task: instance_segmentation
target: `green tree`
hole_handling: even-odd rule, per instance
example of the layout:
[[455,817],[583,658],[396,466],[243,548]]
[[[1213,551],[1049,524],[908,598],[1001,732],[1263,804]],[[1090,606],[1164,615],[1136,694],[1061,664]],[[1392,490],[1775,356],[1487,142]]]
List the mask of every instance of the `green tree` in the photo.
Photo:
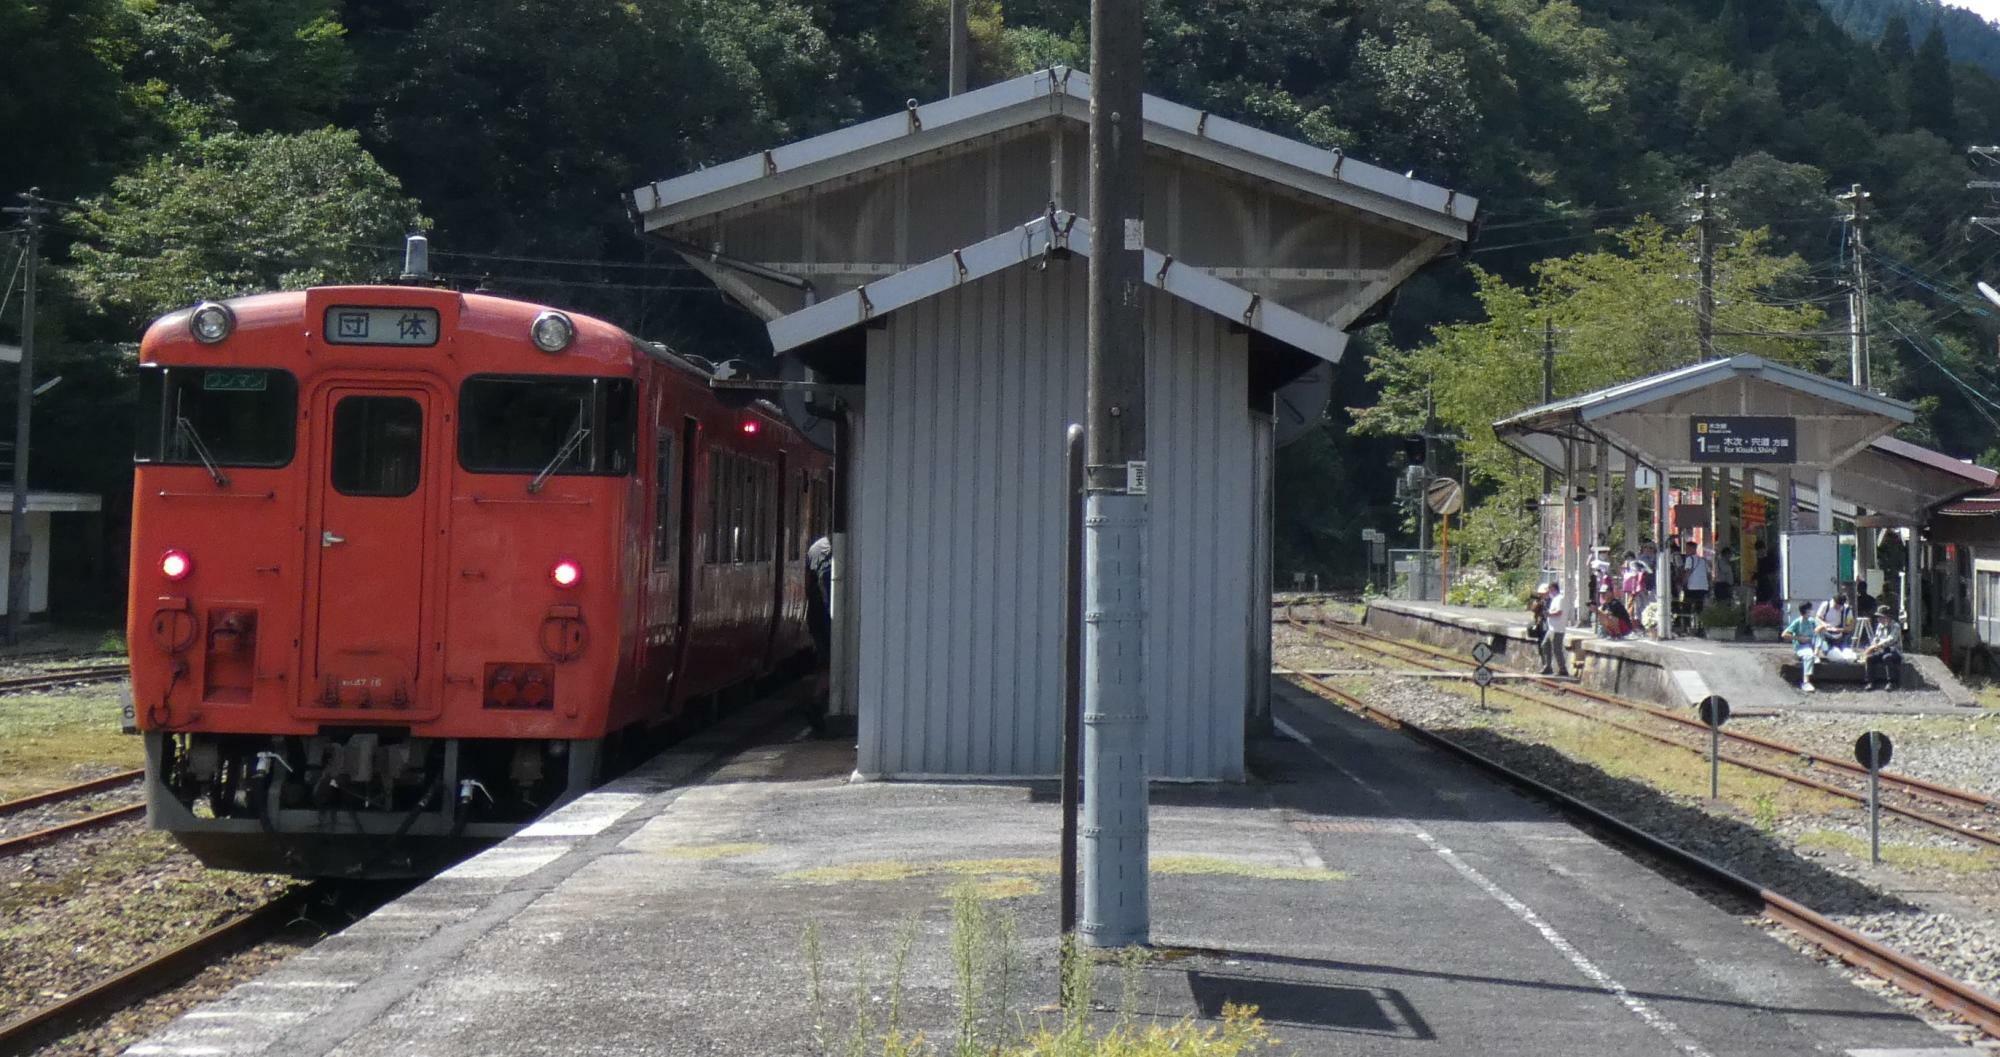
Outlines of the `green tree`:
[[1910,26],[1906,17],[1900,12],[1890,16],[1881,33],[1878,44],[1878,52],[1891,68],[1899,70],[1907,68],[1914,59],[1915,54],[1912,48]]
[[402,233],[425,225],[416,205],[360,145],[356,133],[325,129],[295,135],[226,133],[195,142],[174,153],[157,157],[115,181],[108,193],[88,201],[71,219],[82,235],[66,278],[80,300],[117,320],[121,329],[132,334],[149,318],[200,299],[379,277],[385,272]]
[[1950,62],[1941,26],[1934,25],[1917,51],[1913,65],[1909,69],[1908,109],[1912,128],[1929,130],[1950,139],[1956,131],[1955,91]]

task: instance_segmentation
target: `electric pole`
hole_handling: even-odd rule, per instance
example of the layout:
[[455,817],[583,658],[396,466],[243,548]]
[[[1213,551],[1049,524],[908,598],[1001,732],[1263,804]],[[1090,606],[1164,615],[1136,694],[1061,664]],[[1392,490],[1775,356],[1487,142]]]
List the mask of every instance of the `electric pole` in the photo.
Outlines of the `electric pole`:
[[1710,191],[1709,185],[1703,183],[1694,197],[1698,210],[1694,219],[1697,227],[1698,239],[1699,290],[1698,295],[1698,327],[1700,358],[1704,362],[1715,358],[1714,339],[1714,234],[1715,212],[1713,206],[1718,195]]
[[21,350],[18,372],[15,440],[13,458],[7,596],[6,643],[18,644],[30,604],[30,577],[32,544],[27,515],[29,453],[37,304],[37,277],[41,222],[52,203],[39,196],[39,187],[19,196],[21,206],[1,208],[0,212],[22,217],[24,289],[21,329]]
[[948,83],[948,94],[954,96],[965,93],[968,86],[969,58],[968,0],[950,0],[949,8]]
[[1089,218],[1093,249],[1088,259],[1087,416],[1084,725],[1084,903],[1081,933],[1085,945],[1102,948],[1142,945],[1149,941],[1146,628],[1144,545],[1148,520],[1146,357],[1143,206],[1142,23],[1140,0],[1092,0]]
[[[1552,318],[1545,318],[1544,341],[1542,351],[1542,401],[1544,405],[1553,403],[1555,390],[1555,351],[1553,322]],[[1545,465],[1543,469],[1542,493],[1545,499],[1554,489],[1554,470]]]
[[1847,223],[1848,251],[1852,268],[1849,301],[1851,339],[1851,382],[1855,387],[1865,389],[1871,386],[1867,323],[1867,284],[1865,230],[1869,195],[1860,184],[1853,184],[1849,193],[1839,196],[1838,200],[1849,204]]
[[1422,430],[1423,448],[1423,474],[1417,490],[1419,517],[1419,579],[1418,600],[1427,600],[1432,566],[1432,542],[1431,509],[1427,492],[1435,473],[1435,451],[1434,442],[1437,433],[1434,394],[1427,381],[1425,422]]

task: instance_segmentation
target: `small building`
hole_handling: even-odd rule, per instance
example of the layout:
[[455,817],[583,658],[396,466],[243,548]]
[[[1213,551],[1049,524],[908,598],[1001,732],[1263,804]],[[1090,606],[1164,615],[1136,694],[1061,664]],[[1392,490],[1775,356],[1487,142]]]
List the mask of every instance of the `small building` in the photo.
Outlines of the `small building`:
[[[101,497],[86,494],[30,491],[28,495],[27,516],[31,543],[29,615],[47,613],[49,605],[53,539],[53,517],[60,514],[93,513],[101,510]],[[0,551],[6,547],[12,531],[12,493],[0,493]],[[0,579],[0,616],[8,613],[5,583]]]
[[[1052,775],[1058,771],[1061,734],[1065,426],[1085,418],[1086,267],[1100,234],[1078,210],[1087,189],[1088,76],[1057,67],[637,189],[631,200],[644,232],[665,239],[765,322],[776,351],[823,383],[845,387],[837,613],[844,630],[835,651],[836,707],[858,714],[858,771],[875,777]],[[1466,240],[1477,202],[1443,188],[1149,96],[1144,100],[1147,181],[1144,229],[1117,234],[1144,244],[1149,357],[1148,766],[1157,778],[1209,780],[1242,777],[1246,725],[1267,706],[1272,412],[1275,389],[1318,363],[1337,362],[1354,327],[1418,269]]]

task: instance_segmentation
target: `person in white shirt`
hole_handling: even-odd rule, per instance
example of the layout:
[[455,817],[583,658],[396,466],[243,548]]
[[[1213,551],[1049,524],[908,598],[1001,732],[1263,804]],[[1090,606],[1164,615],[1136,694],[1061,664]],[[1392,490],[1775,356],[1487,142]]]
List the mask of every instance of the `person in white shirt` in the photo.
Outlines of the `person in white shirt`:
[[1545,613],[1546,631],[1540,643],[1541,675],[1553,674],[1565,677],[1570,675],[1567,660],[1566,638],[1567,610],[1560,583],[1550,583],[1547,593]]
[[1690,542],[1685,545],[1682,564],[1683,572],[1683,605],[1691,626],[1699,634],[1701,629],[1700,616],[1704,609],[1712,583],[1712,570],[1708,559],[1697,552],[1696,544]]

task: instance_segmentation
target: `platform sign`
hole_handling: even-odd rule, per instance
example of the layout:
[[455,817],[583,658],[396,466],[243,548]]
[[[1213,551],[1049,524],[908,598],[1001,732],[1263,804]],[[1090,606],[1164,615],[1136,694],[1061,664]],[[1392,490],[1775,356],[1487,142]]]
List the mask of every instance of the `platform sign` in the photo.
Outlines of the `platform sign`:
[[1699,464],[1791,464],[1797,461],[1796,447],[1797,419],[1786,416],[1692,416],[1690,420],[1690,461]]
[[1720,731],[1730,716],[1730,707],[1726,699],[1718,695],[1709,695],[1701,700],[1697,706],[1701,721],[1710,728],[1709,758],[1711,774],[1711,799],[1719,799]]
[[1867,770],[1869,779],[1868,798],[1871,862],[1880,864],[1879,837],[1879,778],[1881,770],[1887,767],[1893,756],[1893,744],[1888,735],[1878,731],[1870,731],[1860,735],[1855,744],[1854,751],[1857,762]]

